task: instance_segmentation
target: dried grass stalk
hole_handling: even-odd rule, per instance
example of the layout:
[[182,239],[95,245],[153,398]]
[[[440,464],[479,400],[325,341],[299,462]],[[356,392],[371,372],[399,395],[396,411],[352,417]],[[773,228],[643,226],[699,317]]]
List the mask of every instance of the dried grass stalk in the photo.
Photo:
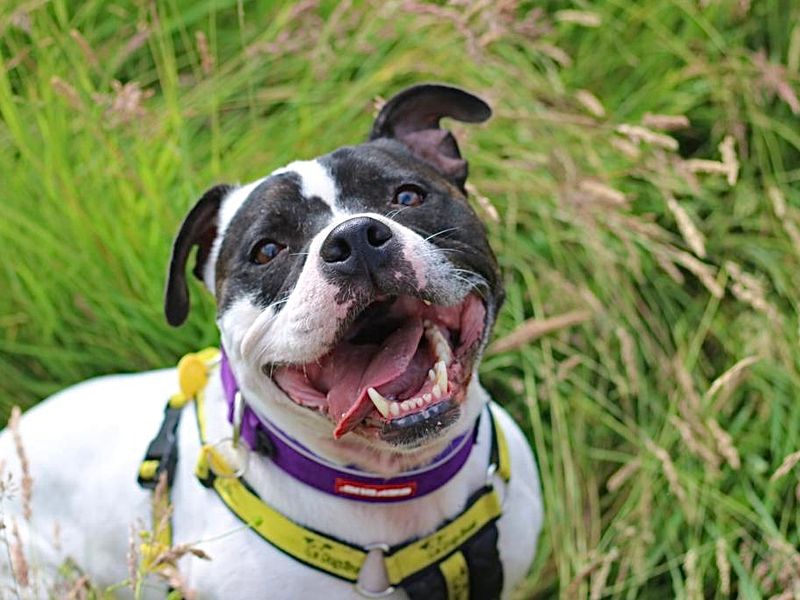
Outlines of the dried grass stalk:
[[496,208],[489,199],[489,198],[479,192],[473,183],[466,183],[466,190],[471,198],[474,198],[476,202],[487,218],[494,223],[499,223],[500,219],[499,213]]
[[752,365],[761,359],[757,356],[748,356],[738,361],[714,380],[708,390],[704,395],[704,401],[714,397],[720,390],[734,388],[741,380],[742,374]]
[[50,83],[57,95],[61,96],[74,110],[81,110],[83,107],[83,103],[78,92],[72,85],[61,78],[56,76],[50,78]]
[[770,481],[774,482],[788,474],[800,460],[800,450],[799,450],[786,456],[779,467],[770,478]]
[[72,29],[69,33],[70,37],[74,40],[81,50],[88,64],[89,64],[96,69],[100,66],[100,62],[96,54],[87,40],[78,30]]
[[691,375],[684,365],[683,361],[679,355],[674,355],[672,362],[672,370],[680,388],[688,404],[686,411],[682,411],[684,415],[687,419],[694,419],[701,406],[701,399],[696,389],[693,381]]
[[688,117],[681,115],[675,115],[655,114],[648,112],[643,116],[642,125],[646,127],[668,131],[687,129],[690,124]]
[[137,591],[139,580],[139,564],[140,558],[138,548],[138,541],[137,528],[131,524],[129,533],[128,548],[126,557],[127,561],[128,577],[128,586],[135,595]]
[[88,598],[88,592],[92,589],[88,575],[82,575],[76,580],[64,596],[64,600],[84,600]]
[[210,75],[213,71],[215,61],[213,56],[211,53],[207,37],[203,31],[197,31],[195,34],[198,52],[201,60],[201,69],[205,75]]
[[668,207],[675,218],[680,232],[689,247],[695,255],[701,258],[705,258],[706,254],[705,241],[705,237],[695,225],[691,218],[684,208],[678,203],[671,194],[665,194]]
[[692,548],[686,554],[684,562],[684,570],[686,574],[686,592],[687,600],[702,600],[700,577],[697,570],[697,553],[696,549]]
[[696,437],[688,423],[677,417],[673,416],[670,420],[673,425],[679,433],[687,449],[704,461],[713,475],[719,474],[720,459],[715,453]]
[[624,138],[614,136],[611,140],[611,145],[616,149],[629,158],[635,160],[639,159],[641,155],[641,151],[637,145]]
[[582,26],[595,28],[602,26],[602,17],[597,13],[586,11],[565,9],[557,11],[554,16],[556,21],[561,22],[577,24]]
[[609,492],[614,492],[621,488],[624,483],[641,467],[641,459],[637,458],[622,466],[609,477],[607,481],[606,486]]
[[649,451],[661,462],[663,471],[668,483],[669,487],[672,492],[681,503],[685,505],[687,497],[685,491],[680,483],[677,471],[669,454],[665,449],[648,440],[646,445]]
[[716,280],[716,274],[712,267],[702,262],[689,253],[677,250],[670,250],[669,253],[674,262],[680,264],[695,275],[711,294],[718,299],[724,297],[724,290]]
[[16,520],[12,519],[12,533],[13,541],[11,545],[11,559],[14,579],[21,588],[25,588],[29,587],[31,583],[30,578],[30,572],[29,565],[24,552],[24,548],[17,524]]
[[636,359],[635,343],[632,336],[625,328],[620,326],[615,331],[617,337],[620,343],[621,358],[626,372],[627,381],[630,391],[634,395],[638,395],[640,387],[639,377]]
[[[603,561],[603,556],[598,556],[596,555],[578,571],[575,576],[566,589],[565,594],[567,598],[577,597],[577,592],[579,587],[583,581],[602,565]],[[591,557],[592,553],[588,556]]]
[[719,588],[721,593],[726,596],[730,595],[731,571],[731,566],[727,556],[727,545],[724,538],[720,537],[716,539],[715,552],[716,563],[720,579],[720,584]]
[[751,274],[746,272],[736,263],[732,261],[726,261],[725,266],[733,281],[731,285],[731,291],[736,298],[749,305],[756,310],[763,313],[773,320],[780,319],[778,310],[766,299],[766,289],[764,283],[758,278]]
[[643,142],[650,145],[663,148],[670,151],[677,151],[679,146],[677,140],[667,135],[655,132],[645,127],[627,124],[621,124],[616,129],[617,132],[628,137],[634,142],[639,143]]
[[739,454],[733,442],[732,436],[720,426],[716,419],[712,418],[707,421],[707,425],[716,443],[718,452],[734,470],[738,470],[741,465]]
[[576,100],[591,114],[599,118],[605,117],[606,112],[600,100],[593,94],[587,90],[581,89],[576,92],[575,95]]
[[593,574],[590,587],[590,600],[600,600],[606,587],[606,583],[613,563],[619,558],[619,550],[613,547],[609,552],[604,555],[599,569]]
[[783,194],[780,189],[771,185],[768,189],[768,194],[772,203],[774,212],[776,216],[781,222],[783,228],[791,240],[797,253],[800,254],[800,230],[794,221],[788,213],[786,203]]
[[735,142],[734,137],[730,135],[726,135],[722,142],[718,146],[722,159],[722,161],[727,170],[727,181],[730,186],[735,185],[738,179],[738,176],[740,165],[735,152]]
[[20,431],[19,423],[21,416],[21,410],[17,405],[12,408],[9,424],[9,429],[11,431],[16,453],[19,460],[22,475],[21,482],[21,501],[23,512],[23,516],[26,521],[30,522],[32,514],[32,497],[33,481],[30,471],[30,467]]
[[685,278],[681,272],[670,259],[660,252],[655,252],[653,255],[657,263],[667,274],[673,281],[680,285],[685,284]]
[[693,173],[700,173],[728,175],[729,169],[724,163],[719,161],[706,159],[689,159],[683,162],[684,164],[689,171]]
[[495,341],[488,349],[488,353],[501,353],[516,349],[533,341],[549,333],[585,322],[591,318],[592,314],[589,310],[576,310],[546,319],[529,319],[520,324],[516,329],[506,336]]
[[614,206],[623,206],[627,204],[626,196],[622,192],[596,180],[586,179],[581,179],[577,185],[578,191],[587,196],[591,199],[606,204]]

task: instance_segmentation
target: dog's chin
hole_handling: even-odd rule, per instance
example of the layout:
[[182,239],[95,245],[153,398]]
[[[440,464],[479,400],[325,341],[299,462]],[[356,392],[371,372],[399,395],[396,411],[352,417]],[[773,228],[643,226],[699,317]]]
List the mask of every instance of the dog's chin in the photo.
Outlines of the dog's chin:
[[302,364],[263,365],[262,369],[293,403],[325,416],[332,424],[333,437],[338,439],[349,433],[381,446],[385,444],[398,450],[414,450],[442,437],[459,421],[478,353],[484,338],[487,311],[483,301],[476,294],[469,294],[459,303],[452,306],[439,306],[413,296],[385,297],[375,300],[359,312],[323,356]]

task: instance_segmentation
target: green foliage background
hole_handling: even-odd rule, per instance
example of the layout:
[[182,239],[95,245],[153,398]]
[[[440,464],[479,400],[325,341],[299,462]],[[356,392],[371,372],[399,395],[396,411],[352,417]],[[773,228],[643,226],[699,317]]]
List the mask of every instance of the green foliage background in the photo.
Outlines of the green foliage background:
[[[459,84],[486,97],[496,114],[485,127],[455,127],[470,162],[474,201],[487,222],[505,272],[508,298],[495,332],[501,338],[529,319],[544,319],[572,311],[577,325],[561,327],[515,350],[493,353],[483,362],[483,381],[527,429],[538,457],[548,513],[540,553],[520,597],[720,598],[793,597],[800,589],[798,471],[777,468],[800,444],[797,289],[800,281],[800,74],[800,4],[787,0],[675,0],[582,2],[365,0],[287,4],[225,0],[10,1],[0,11],[0,398],[4,414],[13,403],[27,406],[68,384],[99,374],[171,365],[183,352],[216,342],[213,304],[196,285],[190,323],[171,330],[162,319],[162,284],[171,238],[182,216],[206,186],[219,181],[250,181],[295,158],[310,157],[365,138],[377,100],[417,81],[438,80]],[[668,131],[653,114],[684,115],[690,123]]]

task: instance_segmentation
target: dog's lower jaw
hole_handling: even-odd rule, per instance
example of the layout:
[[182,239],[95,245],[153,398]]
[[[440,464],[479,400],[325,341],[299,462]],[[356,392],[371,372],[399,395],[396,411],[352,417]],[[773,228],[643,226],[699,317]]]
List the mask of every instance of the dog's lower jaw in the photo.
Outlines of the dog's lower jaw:
[[473,373],[464,398],[459,407],[459,418],[442,433],[415,447],[396,446],[380,440],[367,438],[354,431],[337,440],[332,435],[333,424],[327,416],[306,407],[301,406],[289,399],[268,376],[264,375],[257,365],[237,364],[232,361],[231,365],[246,401],[258,415],[268,420],[322,458],[336,464],[354,466],[365,471],[386,477],[391,477],[420,466],[427,464],[443,451],[452,440],[472,429],[486,401],[476,373]]

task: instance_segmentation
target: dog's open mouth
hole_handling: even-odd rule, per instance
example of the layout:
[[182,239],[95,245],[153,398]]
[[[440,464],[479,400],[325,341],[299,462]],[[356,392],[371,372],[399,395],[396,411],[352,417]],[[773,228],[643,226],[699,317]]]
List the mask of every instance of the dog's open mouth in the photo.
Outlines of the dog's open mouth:
[[384,440],[402,442],[411,430],[433,432],[444,428],[455,420],[472,372],[472,365],[481,340],[485,324],[484,303],[475,294],[469,294],[460,304],[453,306],[438,306],[410,296],[394,297],[374,302],[361,312],[339,342],[322,358],[306,364],[282,366],[274,370],[273,378],[294,402],[326,413],[335,423],[334,436],[338,438],[360,425],[377,432]]

